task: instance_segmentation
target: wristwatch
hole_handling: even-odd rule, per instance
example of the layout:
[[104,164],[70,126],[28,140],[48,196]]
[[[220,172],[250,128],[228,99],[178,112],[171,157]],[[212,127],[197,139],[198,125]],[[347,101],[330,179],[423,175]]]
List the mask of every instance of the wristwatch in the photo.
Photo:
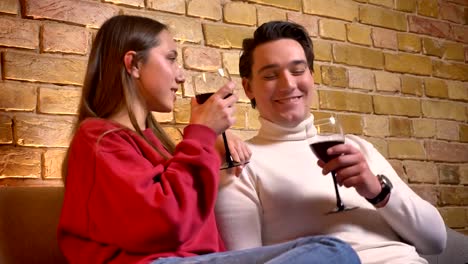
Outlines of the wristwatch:
[[380,174],[378,174],[377,177],[381,185],[381,192],[375,197],[371,199],[368,199],[366,198],[367,201],[374,205],[375,205],[381,202],[386,199],[386,198],[390,193],[393,186],[389,179],[384,175]]

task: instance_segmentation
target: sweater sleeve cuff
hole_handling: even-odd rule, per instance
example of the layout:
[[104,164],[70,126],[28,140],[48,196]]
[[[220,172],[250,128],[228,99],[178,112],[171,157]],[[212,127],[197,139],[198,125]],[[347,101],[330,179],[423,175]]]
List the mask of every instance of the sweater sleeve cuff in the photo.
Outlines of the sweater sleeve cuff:
[[184,128],[184,138],[187,139],[193,139],[199,141],[201,145],[213,147],[215,143],[217,136],[215,132],[210,128],[204,125],[196,124],[190,124]]

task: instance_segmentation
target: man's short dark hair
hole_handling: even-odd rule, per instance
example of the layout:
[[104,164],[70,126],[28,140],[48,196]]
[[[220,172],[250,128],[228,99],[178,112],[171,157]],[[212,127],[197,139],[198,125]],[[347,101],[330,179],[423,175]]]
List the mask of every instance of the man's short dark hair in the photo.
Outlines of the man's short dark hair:
[[[313,72],[313,62],[314,60],[313,45],[306,29],[302,26],[293,22],[281,21],[271,21],[263,24],[255,30],[253,38],[247,38],[243,40],[243,51],[239,63],[240,76],[250,79],[252,76],[253,54],[255,48],[262,44],[272,41],[282,39],[292,39],[297,41],[302,47],[304,51],[309,69]],[[254,98],[251,102],[253,108],[255,108],[255,101]]]

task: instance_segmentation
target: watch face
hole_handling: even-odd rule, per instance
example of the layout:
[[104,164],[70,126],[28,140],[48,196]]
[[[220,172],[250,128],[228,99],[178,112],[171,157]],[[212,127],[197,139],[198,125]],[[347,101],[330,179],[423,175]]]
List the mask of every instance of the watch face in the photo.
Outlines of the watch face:
[[378,176],[380,181],[385,184],[391,188],[393,187],[393,186],[391,182],[385,175],[379,174],[380,175],[376,175]]

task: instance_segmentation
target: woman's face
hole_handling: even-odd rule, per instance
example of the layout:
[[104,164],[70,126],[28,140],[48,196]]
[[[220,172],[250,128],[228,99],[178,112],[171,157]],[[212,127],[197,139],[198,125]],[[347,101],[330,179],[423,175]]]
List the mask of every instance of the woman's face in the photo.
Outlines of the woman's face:
[[164,112],[169,112],[173,110],[177,92],[179,85],[185,81],[183,71],[177,62],[177,53],[176,44],[172,36],[167,30],[163,30],[158,36],[159,40],[159,45],[151,49],[148,54],[148,57],[145,63],[139,63],[138,69],[139,75],[136,81],[142,99],[144,100],[149,111]]

